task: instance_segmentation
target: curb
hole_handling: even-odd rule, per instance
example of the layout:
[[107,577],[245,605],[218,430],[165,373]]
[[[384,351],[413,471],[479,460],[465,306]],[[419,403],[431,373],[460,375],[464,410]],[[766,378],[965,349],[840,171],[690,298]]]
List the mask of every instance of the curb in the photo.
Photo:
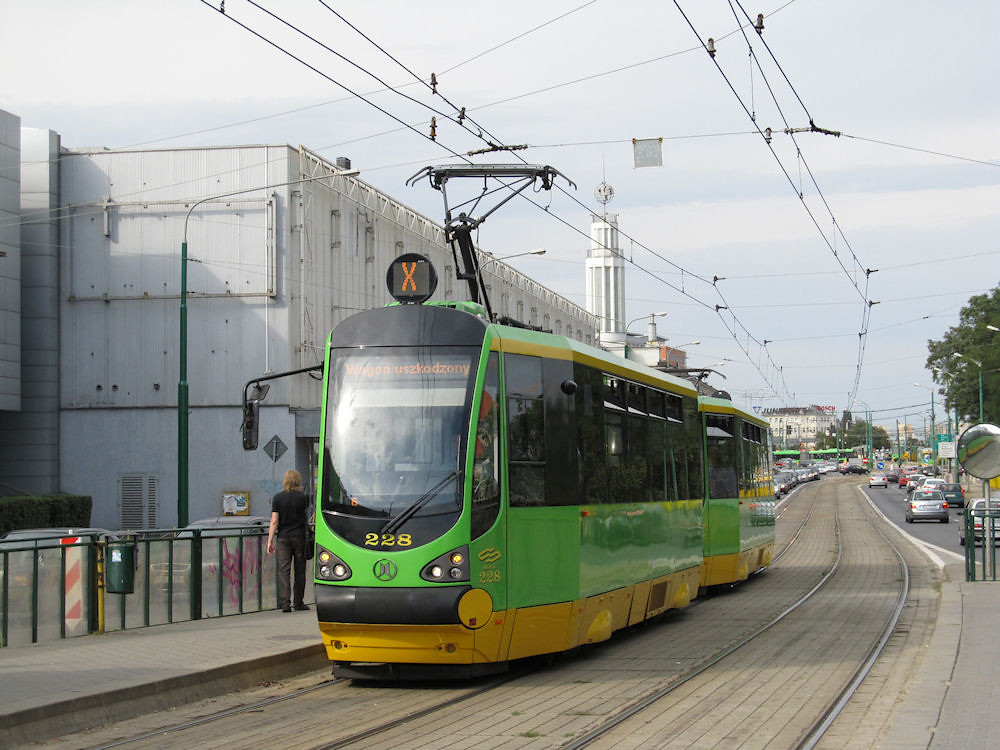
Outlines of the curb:
[[310,646],[198,672],[194,672],[148,683],[119,688],[102,693],[58,702],[17,712],[3,716],[4,731],[0,738],[0,750],[89,729],[109,723],[129,720],[138,716],[217,696],[222,693],[246,689],[270,681],[290,678],[312,670],[321,669],[329,665],[324,645],[317,643]]

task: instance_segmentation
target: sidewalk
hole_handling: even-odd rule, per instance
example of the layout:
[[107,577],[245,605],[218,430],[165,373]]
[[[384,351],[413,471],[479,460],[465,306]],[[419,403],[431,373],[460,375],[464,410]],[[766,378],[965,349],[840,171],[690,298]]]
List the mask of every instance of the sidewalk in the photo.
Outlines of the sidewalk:
[[1000,657],[1000,582],[965,582],[962,564],[947,565],[948,581],[942,584],[940,606],[937,623],[918,676],[910,685],[902,707],[882,748],[906,750],[917,747],[933,750],[970,750],[976,748],[989,749],[1000,747],[1000,684],[995,677],[997,661]]
[[315,609],[304,612],[271,611],[179,623],[0,649],[0,749],[128,718],[328,666],[317,623]]

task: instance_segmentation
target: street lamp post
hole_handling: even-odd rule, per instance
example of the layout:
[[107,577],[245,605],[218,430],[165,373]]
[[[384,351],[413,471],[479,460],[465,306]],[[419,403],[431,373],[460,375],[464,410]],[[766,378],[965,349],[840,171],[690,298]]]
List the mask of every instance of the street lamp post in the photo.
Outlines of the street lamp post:
[[869,470],[873,461],[872,453],[873,451],[873,434],[871,424],[871,408],[865,401],[856,398],[850,403],[852,408],[854,403],[861,403],[865,408],[865,445],[869,462]]
[[698,345],[702,342],[699,340],[695,340],[686,343],[677,347],[672,347],[668,345],[665,346],[666,350],[666,355],[665,357],[666,365],[669,369],[670,366],[669,357],[670,352],[673,351],[683,350],[686,347]]
[[956,352],[951,356],[964,359],[976,365],[979,371],[978,375],[979,415],[979,421],[981,424],[984,420],[983,393],[982,366],[982,362],[976,360],[960,353]]
[[[950,437],[950,441],[956,443],[957,448],[957,436],[959,429],[957,405],[957,401],[953,404],[954,418],[954,428],[953,430],[951,416],[948,414],[948,433]],[[947,378],[949,381],[949,394],[954,384],[954,377],[956,373],[936,367],[932,367],[934,371],[940,374],[942,378]],[[958,464],[957,457],[949,458],[954,482],[958,483]],[[947,406],[945,403],[946,414],[947,416]]]
[[624,343],[623,354],[625,359],[628,359],[628,338],[629,334],[628,329],[634,323],[648,316],[650,320],[650,326],[655,330],[654,318],[659,317],[666,316],[668,313],[664,311],[662,312],[655,312],[640,316],[628,322],[625,327],[624,332]]
[[480,273],[490,264],[498,261],[502,261],[518,257],[530,255],[543,255],[547,253],[547,249],[540,248],[534,250],[526,251],[498,257],[489,257],[485,262],[480,264],[479,267]]
[[[934,389],[930,387],[917,383],[912,383],[916,387],[923,388],[929,390],[931,394],[931,430],[930,445],[932,453],[932,465],[936,470],[937,446],[936,434]],[[927,435],[926,430],[924,435]]]
[[188,425],[189,393],[187,377],[187,236],[189,221],[194,209],[209,201],[298,184],[338,177],[356,177],[359,173],[358,169],[338,170],[333,173],[226,192],[202,198],[191,203],[185,217],[181,253],[180,287],[179,334],[178,424],[177,442],[178,446],[178,465],[177,526],[182,527],[188,525],[189,495],[189,429]]

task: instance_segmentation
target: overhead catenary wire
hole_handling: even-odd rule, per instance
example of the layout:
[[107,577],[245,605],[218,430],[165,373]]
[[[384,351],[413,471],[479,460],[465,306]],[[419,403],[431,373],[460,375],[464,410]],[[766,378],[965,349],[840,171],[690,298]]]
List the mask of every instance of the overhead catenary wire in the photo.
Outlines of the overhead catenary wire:
[[[734,340],[747,357],[749,362],[753,363],[753,358],[745,347],[739,339],[739,334],[736,327],[742,328],[745,333],[747,333],[748,341],[752,338],[759,343],[759,341],[751,336],[749,331],[739,320],[736,315],[734,311],[729,311],[728,317],[732,319],[732,325],[729,324],[729,321],[722,319],[723,324],[729,329],[733,336]],[[286,51],[279,45],[260,34],[254,31],[248,27],[246,27],[247,29],[267,42],[278,49],[284,52],[290,56],[294,59],[301,62],[311,69],[320,72],[315,67],[308,64],[301,60],[301,58]],[[707,303],[702,302],[704,301],[699,300],[686,292],[683,288],[679,288],[662,279],[658,279],[661,283],[665,283],[678,291],[686,296],[688,296],[700,302],[706,307],[712,307]],[[664,257],[655,253],[659,258],[665,262],[670,263],[680,270],[684,270],[678,265],[673,263]],[[717,315],[720,309],[728,309],[728,306],[713,305]],[[589,211],[592,210],[588,207],[576,200],[573,196],[569,196],[570,198],[578,203]],[[765,380],[765,382],[769,382],[767,376],[761,371],[758,372]],[[502,142],[502,140],[492,135],[492,140]],[[450,149],[445,149],[451,152],[455,156],[459,156],[454,151]],[[364,35],[367,40],[372,43],[376,44],[366,35]],[[702,278],[696,274],[690,273],[692,277]],[[346,90],[350,90],[341,84],[337,84]],[[322,73],[319,74],[323,75],[327,78],[331,80],[330,77]],[[543,210],[548,210],[548,207],[543,207],[539,206]],[[560,188],[564,194],[569,195],[566,191]],[[376,106],[377,109],[384,112],[382,108]],[[410,71],[415,77],[419,78],[420,77]],[[399,118],[394,118],[398,122],[400,122]],[[521,157],[519,157],[523,163],[524,159]],[[362,97],[358,97],[365,101],[367,101]],[[770,353],[768,353],[768,357],[770,360]],[[245,27],[241,22],[240,25]],[[433,93],[437,93],[436,89]],[[204,0],[201,1],[206,4]],[[644,248],[648,250],[649,252],[649,248]],[[645,269],[641,269],[645,272]],[[484,130],[483,132],[488,132]],[[482,135],[479,136],[482,138]],[[530,201],[530,198],[527,199]],[[537,206],[537,202],[535,205]],[[409,70],[408,68],[405,69]]]
[[[697,276],[697,275],[690,272],[688,272],[689,277],[693,278]],[[731,311],[730,315],[731,315],[735,316],[734,315]],[[707,303],[701,303],[704,305]],[[588,210],[590,210],[588,206]],[[681,269],[682,271],[684,270],[682,269]],[[311,67],[313,66],[308,66]],[[259,34],[258,36],[260,36]],[[581,233],[582,235],[582,232]]]
[[[827,237],[809,206],[805,202],[800,187],[797,191],[801,204],[814,224],[836,260],[843,270],[849,281],[862,298],[863,306],[860,325],[856,374],[849,395],[849,400],[853,400],[859,387],[864,358],[868,325],[872,306],[876,303],[868,298],[868,283],[871,271],[861,264],[852,248],[848,247],[858,269],[865,273],[865,290],[861,288],[841,260],[835,248]],[[707,53],[730,90],[754,125],[759,129],[754,117],[719,62],[714,46],[710,49],[678,1],[674,0],[675,6]],[[784,131],[790,135],[796,148],[796,157],[800,164],[804,164],[823,203],[837,228],[836,220],[811,171],[803,159],[801,150],[794,138],[794,129],[790,128],[766,75],[758,62],[758,68],[786,127]],[[761,136],[790,184],[796,189],[795,183],[777,154],[772,144],[770,135],[760,131]],[[797,93],[792,90],[806,112],[812,128],[813,121]],[[752,50],[752,45],[743,31],[744,40]],[[751,28],[753,23],[744,11]],[[740,24],[741,31],[745,28]]]
[[[581,232],[581,234],[582,234],[582,233]],[[683,272],[683,271],[682,270],[682,272]],[[693,274],[692,273],[692,275],[693,275]]]

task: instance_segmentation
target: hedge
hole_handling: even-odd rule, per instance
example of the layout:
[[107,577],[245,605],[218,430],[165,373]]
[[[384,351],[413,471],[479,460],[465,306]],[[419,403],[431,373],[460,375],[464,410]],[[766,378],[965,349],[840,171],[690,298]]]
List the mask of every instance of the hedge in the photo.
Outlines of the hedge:
[[93,501],[91,496],[61,494],[56,494],[28,497],[16,496],[0,497],[0,535],[15,529],[40,528],[89,528]]

